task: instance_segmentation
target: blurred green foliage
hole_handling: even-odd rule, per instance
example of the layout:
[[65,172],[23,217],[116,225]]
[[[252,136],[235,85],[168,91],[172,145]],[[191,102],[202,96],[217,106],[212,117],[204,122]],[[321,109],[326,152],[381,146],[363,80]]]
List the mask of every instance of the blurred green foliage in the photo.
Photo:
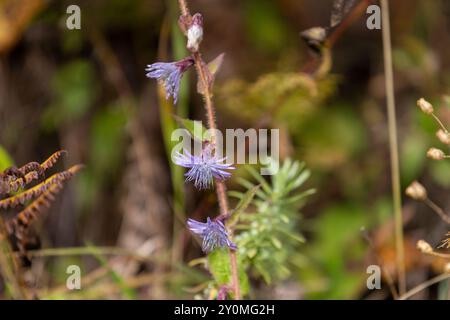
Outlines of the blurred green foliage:
[[97,95],[97,87],[95,75],[92,65],[89,61],[81,60],[75,60],[61,67],[55,74],[51,83],[52,89],[55,95],[53,102],[46,110],[42,117],[43,124],[45,128],[56,128],[60,125],[75,121],[85,115],[88,110],[92,106]]

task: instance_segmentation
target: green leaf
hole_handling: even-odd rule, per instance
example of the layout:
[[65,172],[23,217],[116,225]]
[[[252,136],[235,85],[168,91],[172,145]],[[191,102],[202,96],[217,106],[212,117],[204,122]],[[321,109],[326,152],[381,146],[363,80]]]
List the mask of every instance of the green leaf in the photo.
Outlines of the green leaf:
[[7,151],[1,145],[0,147],[0,171],[2,171],[14,165],[14,163],[11,157]]
[[272,190],[271,189],[268,183],[257,171],[254,167],[250,166],[247,167],[249,173],[254,177],[254,179],[258,181],[259,182],[266,193],[271,193]]
[[234,226],[239,220],[240,215],[245,211],[252,201],[256,193],[259,189],[261,185],[257,185],[252,188],[245,193],[242,198],[239,202],[236,207],[232,212],[230,217],[227,222],[227,226],[230,227]]
[[[219,248],[208,254],[208,262],[209,270],[212,274],[215,281],[218,286],[226,285],[230,285],[232,281],[231,272],[230,259],[229,254],[227,249],[223,248]],[[238,258],[238,273],[241,295],[244,296],[249,293],[249,283],[247,275],[244,266]]]
[[214,59],[210,62],[208,64],[208,69],[211,74],[212,75],[214,76],[219,70],[222,64],[224,59],[225,53],[221,53]]
[[201,141],[210,140],[211,138],[209,134],[207,129],[203,126],[202,122],[197,120],[184,119],[177,116],[174,116],[175,120],[179,123],[179,125],[186,129],[192,137],[196,140]]
[[231,277],[230,259],[228,254],[227,249],[222,248],[218,248],[208,254],[208,262],[209,270],[212,274],[214,279],[219,286],[224,285],[228,285],[230,281]]

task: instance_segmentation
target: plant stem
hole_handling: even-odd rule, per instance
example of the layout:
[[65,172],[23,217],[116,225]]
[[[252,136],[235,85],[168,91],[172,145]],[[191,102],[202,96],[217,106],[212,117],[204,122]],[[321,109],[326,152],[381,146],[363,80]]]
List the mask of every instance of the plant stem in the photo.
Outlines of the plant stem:
[[[193,56],[198,77],[202,91],[207,115],[208,127],[212,131],[211,136],[212,143],[215,143],[215,131],[217,127],[215,119],[215,111],[212,99],[212,94],[210,91],[210,86],[207,75],[208,70],[205,70],[206,65],[203,60],[199,51],[193,53]],[[226,188],[225,183],[221,180],[215,178],[216,189],[220,210],[220,217],[225,219],[229,216],[228,201],[226,194]],[[231,266],[232,288],[235,300],[240,300],[241,297],[240,290],[237,263],[236,251],[230,249],[229,252],[230,262]],[[181,14],[186,17],[191,17],[187,5],[186,0],[178,0]]]
[[450,274],[446,273],[444,273],[433,278],[417,286],[401,296],[398,300],[405,300],[413,296],[419,292],[434,284],[442,281],[446,279],[450,278]]
[[448,216],[442,208],[437,205],[431,200],[428,198],[427,198],[423,201],[437,214],[438,214],[441,219],[448,224],[450,224],[450,216]]
[[389,15],[389,9],[387,0],[381,0],[382,16],[382,32],[385,76],[388,119],[390,152],[392,191],[393,201],[394,206],[395,224],[396,254],[396,261],[399,283],[399,292],[401,296],[406,290],[406,281],[404,257],[403,228],[402,218],[401,197],[399,162],[397,138],[397,129],[395,109],[394,86],[392,60],[392,54]]
[[443,130],[444,132],[448,134],[448,131],[444,124],[443,124],[437,116],[433,113],[431,113],[432,116],[438,124]]

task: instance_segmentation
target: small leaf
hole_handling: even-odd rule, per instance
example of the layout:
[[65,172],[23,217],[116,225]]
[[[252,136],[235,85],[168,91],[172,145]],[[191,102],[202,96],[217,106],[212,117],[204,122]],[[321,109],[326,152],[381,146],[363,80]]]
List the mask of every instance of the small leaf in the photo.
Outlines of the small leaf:
[[205,257],[201,257],[201,258],[194,259],[189,262],[188,265],[188,266],[192,267],[198,265],[202,265],[202,264],[206,266],[207,264],[207,259]]
[[249,251],[247,253],[248,258],[252,259],[252,258],[256,256],[257,252],[257,249],[255,248],[251,248],[253,249],[249,249]]
[[201,141],[210,140],[210,138],[207,133],[207,129],[203,126],[202,122],[197,120],[184,119],[174,115],[175,120],[179,123],[180,126],[184,127],[195,140]]
[[234,226],[238,221],[239,220],[239,216],[245,211],[252,201],[255,195],[260,187],[260,185],[257,185],[252,188],[245,193],[243,197],[239,202],[236,207],[231,214],[230,218],[227,222],[227,226],[230,227]]
[[282,244],[281,244],[280,240],[275,237],[272,236],[270,239],[275,248],[280,249],[282,248]]
[[208,64],[208,69],[211,74],[211,75],[215,76],[220,68],[222,66],[225,54],[226,53],[221,53],[214,59],[210,62]]
[[223,62],[224,58],[224,53],[219,54],[216,58],[206,65],[204,62],[202,68],[208,87],[208,93],[205,89],[204,91],[203,82],[199,79],[198,78],[197,85],[197,92],[200,94],[205,95],[209,93],[210,96],[212,96],[212,88],[214,83],[215,77],[221,66]]
[[231,278],[230,259],[227,250],[223,248],[220,248],[213,251],[208,254],[208,262],[209,270],[212,274],[218,286],[225,285],[229,284]]
[[10,167],[14,164],[12,159],[7,151],[1,146],[0,147],[0,171],[2,171]]
[[271,189],[268,183],[257,171],[254,167],[250,166],[248,166],[247,169],[250,174],[260,183],[265,192],[269,194],[271,193]]

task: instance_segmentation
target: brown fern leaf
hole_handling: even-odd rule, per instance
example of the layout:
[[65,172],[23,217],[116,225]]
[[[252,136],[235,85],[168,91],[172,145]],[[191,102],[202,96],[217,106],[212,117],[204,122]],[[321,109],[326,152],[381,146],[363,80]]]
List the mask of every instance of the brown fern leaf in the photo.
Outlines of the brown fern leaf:
[[24,176],[20,178],[13,180],[8,183],[7,193],[16,192],[21,188],[23,188],[28,184],[35,180],[39,179],[39,173],[35,171],[31,171]]
[[448,248],[446,249],[450,248],[450,231],[448,232],[447,232],[446,236],[447,238],[443,240],[441,245],[437,248]]
[[80,165],[76,165],[65,171],[57,173],[52,176],[36,186],[21,193],[2,200],[0,200],[0,209],[14,208],[19,205],[23,205],[27,201],[31,199],[39,196],[49,189],[52,185],[56,184],[60,184],[69,179],[77,172],[83,167]]
[[27,236],[30,225],[35,221],[37,217],[50,207],[56,196],[63,188],[63,183],[72,177],[83,167],[80,165],[76,165],[65,171],[55,175],[54,176],[50,181],[45,190],[43,190],[39,197],[23,210],[14,218],[7,222],[6,226],[9,234],[20,253],[26,253]]
[[46,160],[39,166],[45,171],[53,167],[55,163],[59,160],[60,157],[64,155],[67,155],[68,152],[65,150],[61,150],[54,153]]
[[45,173],[48,169],[52,168],[62,155],[67,154],[67,151],[63,150],[60,150],[51,155],[50,157],[40,164],[36,162],[31,162],[26,164],[20,168],[13,167],[9,168],[3,172],[3,183],[0,182],[0,194],[4,194],[13,192],[17,192],[21,188],[35,180],[39,179],[39,177],[43,177]]

